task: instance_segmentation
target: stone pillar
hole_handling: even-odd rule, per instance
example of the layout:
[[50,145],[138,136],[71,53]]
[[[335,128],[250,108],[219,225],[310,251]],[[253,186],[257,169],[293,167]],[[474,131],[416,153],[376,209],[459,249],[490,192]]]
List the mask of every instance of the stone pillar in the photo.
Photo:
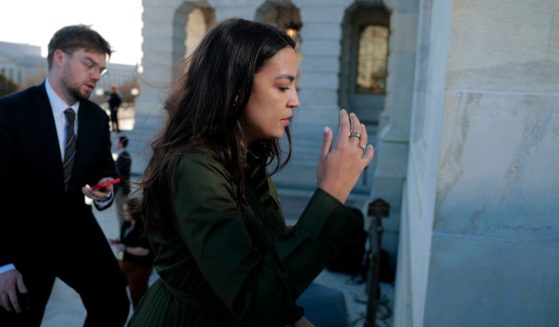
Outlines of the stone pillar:
[[481,1],[458,0],[448,3],[429,0],[422,2],[421,21],[429,23],[429,32],[421,27],[419,71],[414,102],[414,126],[402,222],[408,238],[401,238],[402,269],[398,270],[397,298],[394,326],[555,326],[559,318],[559,280],[556,275],[559,270],[559,191],[558,152],[559,126],[559,23],[559,5],[555,0],[502,2],[497,0]]
[[394,325],[399,327],[424,326],[423,322],[431,255],[430,254],[434,220],[433,216],[437,190],[437,177],[442,127],[442,105],[444,101],[444,90],[450,28],[450,2],[436,2],[434,5],[433,0],[421,0],[419,9],[416,70],[413,96],[409,159],[402,203],[396,284],[396,296],[394,316]]
[[136,174],[143,174],[151,150],[150,145],[155,135],[161,128],[165,114],[162,109],[173,82],[181,73],[181,63],[186,54],[185,46],[187,15],[190,11],[198,6],[207,7],[207,1],[201,0],[184,1],[180,0],[143,0],[144,11],[142,16],[143,24],[142,34],[143,38],[142,48],[143,52],[142,66],[143,72],[140,79],[141,83],[141,94],[136,100],[136,119],[134,129],[131,133],[131,154],[133,158],[132,172]]
[[243,18],[249,20],[254,20],[255,16],[256,10],[264,1],[260,0],[237,0],[233,1],[229,0],[210,0],[211,5],[216,9],[216,17],[218,22],[231,18]]
[[381,198],[390,203],[391,209],[389,219],[384,219],[383,248],[388,251],[392,259],[396,259],[398,244],[402,196],[408,158],[410,121],[413,96],[413,87],[416,58],[416,42],[418,15],[418,0],[412,1],[386,1],[387,8],[391,11],[390,28],[390,35],[387,89],[385,109],[381,115],[378,142],[375,149],[374,177],[372,183],[372,190],[369,196],[370,201]]
[[278,186],[310,191],[316,188],[316,172],[318,156],[322,143],[322,132],[325,125],[337,130],[339,109],[337,104],[339,82],[338,77],[340,68],[341,36],[341,25],[346,5],[345,1],[333,0],[318,1],[312,0],[293,0],[293,4],[300,9],[303,26],[301,32],[302,44],[300,49],[302,57],[300,66],[299,95],[302,106],[296,110],[295,117],[291,125],[293,137],[293,155],[290,164],[274,178]]
[[175,12],[182,2],[178,0],[157,1],[153,0],[143,0],[143,12],[142,17],[143,23],[142,34],[143,38],[142,49],[143,53],[142,64],[143,71],[140,76],[141,88],[141,93],[136,100],[136,113],[134,130],[130,134],[131,143],[130,150],[133,161],[132,173],[143,174],[150,151],[150,144],[157,131],[161,128],[162,120],[162,106],[172,80],[172,71],[175,66],[175,57],[173,53],[173,43],[179,41],[174,39],[173,24]]

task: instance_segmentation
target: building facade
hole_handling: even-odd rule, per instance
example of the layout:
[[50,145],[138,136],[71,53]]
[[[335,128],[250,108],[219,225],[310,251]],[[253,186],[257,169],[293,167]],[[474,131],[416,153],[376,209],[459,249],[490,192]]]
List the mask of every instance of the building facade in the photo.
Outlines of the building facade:
[[28,86],[32,85],[37,81],[41,81],[46,75],[46,60],[41,57],[41,49],[39,46],[6,42],[0,42],[0,75],[4,76],[19,86]]
[[[334,0],[312,1],[145,1],[143,16],[143,75],[142,96],[138,98],[137,113],[144,122],[140,137],[148,141],[154,132],[153,126],[160,126],[161,104],[167,93],[169,84],[181,73],[180,63],[193,50],[207,30],[217,22],[234,16],[271,23],[286,29],[294,29],[297,36],[300,64],[299,93],[302,105],[298,110],[291,125],[294,143],[293,158],[287,168],[273,178],[280,188],[294,190],[304,197],[309,197],[315,186],[316,163],[322,139],[322,130],[325,125],[336,126],[340,107],[347,108],[362,117],[377,149],[377,160],[366,172],[353,193],[351,205],[364,208],[371,197],[385,199],[392,205],[391,216],[385,223],[385,246],[395,259],[397,251],[400,208],[407,162],[410,119],[414,74],[418,1],[346,1]],[[371,193],[372,185],[380,186]],[[375,45],[380,45],[381,51],[376,51]],[[375,65],[367,65],[372,61]]]
[[[398,261],[395,326],[553,326],[559,319],[559,218],[559,174],[555,168],[559,166],[559,107],[559,3],[554,0],[533,1],[461,0],[447,1],[413,0],[143,0],[143,59],[142,92],[137,102],[135,141],[147,144],[162,124],[161,106],[170,85],[181,73],[181,62],[215,23],[231,17],[239,17],[271,23],[285,29],[297,40],[300,59],[299,92],[302,104],[293,121],[294,153],[289,166],[274,178],[282,193],[295,192],[304,199],[314,189],[316,164],[324,125],[336,126],[339,108],[346,107],[363,118],[376,147],[376,158],[352,193],[350,204],[365,209],[370,201],[381,197],[390,204],[390,215],[384,222],[383,246]],[[148,148],[135,157],[141,161],[148,157]],[[143,170],[144,162],[134,166],[140,174]]]

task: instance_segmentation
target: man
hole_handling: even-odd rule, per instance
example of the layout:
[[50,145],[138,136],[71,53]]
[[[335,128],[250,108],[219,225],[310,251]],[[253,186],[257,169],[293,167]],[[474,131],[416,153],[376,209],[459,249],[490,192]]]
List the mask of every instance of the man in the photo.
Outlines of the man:
[[113,132],[120,133],[118,118],[118,112],[120,105],[122,102],[121,96],[117,93],[117,89],[116,85],[112,85],[111,89],[111,93],[108,101],[110,112],[111,127]]
[[48,76],[44,83],[0,99],[0,248],[0,326],[39,326],[55,279],[58,277],[78,292],[87,311],[85,326],[123,326],[127,317],[129,305],[125,289],[126,285],[110,247],[92,212],[91,207],[84,202],[84,195],[91,198],[98,209],[105,209],[112,204],[112,185],[95,191],[87,186],[112,180],[115,175],[114,163],[112,159],[108,119],[104,111],[88,99],[104,71],[108,57],[111,53],[110,45],[98,33],[83,25],[64,27],[55,33],[48,46]]
[[120,136],[117,141],[116,148],[118,152],[118,156],[116,162],[116,170],[117,174],[120,179],[120,183],[117,185],[115,195],[115,200],[117,207],[117,214],[119,221],[119,227],[122,227],[124,220],[123,205],[127,202],[128,196],[130,192],[130,177],[132,160],[130,155],[126,148],[128,144],[129,140],[126,136]]

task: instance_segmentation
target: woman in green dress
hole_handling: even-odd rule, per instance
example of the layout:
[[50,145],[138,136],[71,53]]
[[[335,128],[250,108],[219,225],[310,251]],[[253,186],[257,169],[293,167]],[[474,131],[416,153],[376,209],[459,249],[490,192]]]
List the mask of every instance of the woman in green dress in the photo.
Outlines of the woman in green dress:
[[[270,176],[285,164],[291,153],[291,139],[288,126],[299,103],[295,82],[298,71],[298,63],[292,39],[283,32],[269,25],[240,19],[232,19],[220,23],[207,34],[189,60],[186,72],[164,104],[168,115],[166,124],[152,145],[153,151],[142,184],[144,198],[142,211],[148,235],[156,256],[154,266],[161,277],[149,289],[131,318],[130,326],[312,326],[296,303],[298,297],[326,265],[329,259],[346,239],[358,222],[344,203],[363,170],[373,158],[373,147],[367,144],[367,132],[355,115],[340,109],[340,122],[336,140],[330,127],[324,129],[324,139],[318,166],[316,190],[295,226],[288,231],[281,213],[278,196]],[[286,159],[282,159],[279,141],[286,134],[289,146]]]

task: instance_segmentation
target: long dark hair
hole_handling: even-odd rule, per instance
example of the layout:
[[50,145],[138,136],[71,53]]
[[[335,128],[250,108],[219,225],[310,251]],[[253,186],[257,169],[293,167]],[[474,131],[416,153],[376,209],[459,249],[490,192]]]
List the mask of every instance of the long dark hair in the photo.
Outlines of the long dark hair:
[[[270,58],[284,48],[296,46],[288,35],[271,25],[240,19],[231,19],[222,22],[209,31],[191,57],[186,59],[187,70],[166,100],[164,107],[168,115],[165,126],[152,144],[152,155],[148,163],[144,177],[140,185],[143,189],[143,212],[147,230],[163,223],[175,214],[171,204],[175,169],[181,157],[189,151],[206,151],[225,166],[231,175],[236,188],[237,201],[242,201],[245,182],[245,158],[242,144],[243,136],[238,122],[247,105],[252,90],[254,76]],[[289,147],[286,159],[282,161],[282,153],[277,139],[257,141],[249,149],[268,164],[275,163],[272,175],[286,164],[291,155],[291,137],[288,127],[286,133]],[[161,218],[151,215],[153,206],[161,210]]]

